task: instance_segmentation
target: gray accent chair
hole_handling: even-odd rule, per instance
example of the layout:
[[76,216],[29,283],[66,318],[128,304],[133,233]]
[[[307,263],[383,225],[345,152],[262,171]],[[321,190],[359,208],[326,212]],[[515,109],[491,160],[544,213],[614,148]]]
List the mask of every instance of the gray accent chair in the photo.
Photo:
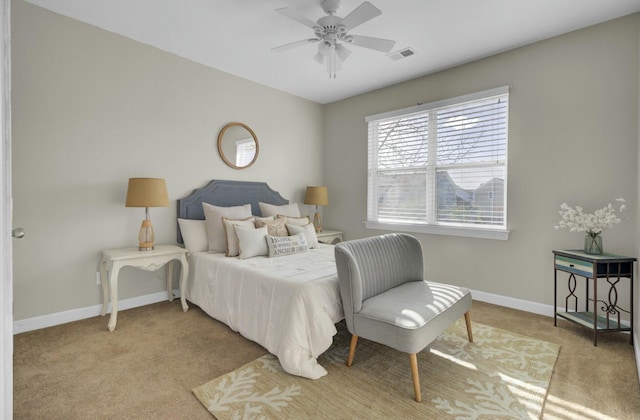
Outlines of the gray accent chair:
[[416,237],[406,234],[388,234],[379,236],[341,242],[335,246],[335,258],[347,329],[352,335],[347,364],[351,367],[359,336],[409,354],[416,402],[421,402],[421,395],[417,359],[417,355],[459,318],[464,314],[469,342],[473,342],[469,311],[472,303],[470,290],[461,287],[424,281],[424,274],[422,246]]

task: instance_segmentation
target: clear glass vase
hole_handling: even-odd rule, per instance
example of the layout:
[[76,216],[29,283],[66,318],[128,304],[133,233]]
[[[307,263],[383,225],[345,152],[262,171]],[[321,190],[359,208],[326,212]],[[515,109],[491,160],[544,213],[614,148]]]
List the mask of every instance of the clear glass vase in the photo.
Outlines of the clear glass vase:
[[588,254],[603,254],[602,238],[600,234],[592,234],[586,233],[584,241],[584,252]]

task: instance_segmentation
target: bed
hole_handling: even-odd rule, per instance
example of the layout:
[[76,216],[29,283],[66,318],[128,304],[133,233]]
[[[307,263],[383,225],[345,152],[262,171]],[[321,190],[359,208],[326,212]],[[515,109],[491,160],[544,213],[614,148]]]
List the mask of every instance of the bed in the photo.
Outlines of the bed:
[[[186,298],[199,307],[211,317],[224,323],[247,338],[261,345],[271,353],[277,356],[284,370],[291,374],[317,380],[328,372],[317,363],[317,357],[329,348],[337,331],[335,326],[343,317],[343,313],[334,257],[333,245],[318,244],[317,248],[282,256],[272,257],[260,255],[249,258],[229,257],[224,253],[215,253],[195,248],[189,250],[189,277],[186,290]],[[265,183],[259,182],[213,180],[203,188],[196,189],[188,197],[178,200],[178,218],[180,223],[185,223],[184,219],[198,221],[206,219],[202,202],[221,207],[241,206],[249,204],[253,215],[262,217],[259,202],[285,207],[289,202]],[[178,242],[183,243],[192,236],[182,237],[188,232],[178,224]]]

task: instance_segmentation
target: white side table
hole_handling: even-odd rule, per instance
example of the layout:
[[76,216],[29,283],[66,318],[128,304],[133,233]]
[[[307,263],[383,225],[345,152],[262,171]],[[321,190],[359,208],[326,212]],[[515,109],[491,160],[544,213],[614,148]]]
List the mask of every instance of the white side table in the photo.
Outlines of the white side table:
[[343,232],[334,230],[324,229],[320,232],[317,232],[316,235],[319,242],[327,244],[335,244],[343,241]]
[[[108,327],[110,332],[115,329],[117,320],[118,300],[117,290],[118,286],[118,275],[121,268],[125,266],[131,266],[148,271],[154,271],[166,265],[166,282],[169,302],[174,300],[172,289],[173,264],[176,259],[182,263],[180,286],[180,297],[183,311],[187,312],[188,308],[185,297],[185,289],[188,272],[188,265],[186,257],[186,249],[173,245],[157,245],[153,251],[140,251],[136,248],[130,248],[103,250],[100,264],[100,268],[103,291],[103,300],[102,315],[106,315],[109,294],[111,298],[112,309]],[[109,270],[108,285],[106,274]]]

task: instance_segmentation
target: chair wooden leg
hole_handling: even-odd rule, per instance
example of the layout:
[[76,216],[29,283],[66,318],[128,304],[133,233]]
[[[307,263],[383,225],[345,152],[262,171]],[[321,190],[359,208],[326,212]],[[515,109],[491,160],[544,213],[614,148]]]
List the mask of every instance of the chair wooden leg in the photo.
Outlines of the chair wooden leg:
[[409,354],[411,370],[413,379],[413,383],[415,395],[415,399],[417,402],[421,402],[421,393],[419,375],[418,369],[417,354]]
[[473,342],[472,327],[471,328],[470,312],[468,311],[464,313],[465,320],[468,336],[469,342]]
[[352,364],[358,339],[358,335],[352,335],[350,346],[347,363],[346,364],[349,368]]

